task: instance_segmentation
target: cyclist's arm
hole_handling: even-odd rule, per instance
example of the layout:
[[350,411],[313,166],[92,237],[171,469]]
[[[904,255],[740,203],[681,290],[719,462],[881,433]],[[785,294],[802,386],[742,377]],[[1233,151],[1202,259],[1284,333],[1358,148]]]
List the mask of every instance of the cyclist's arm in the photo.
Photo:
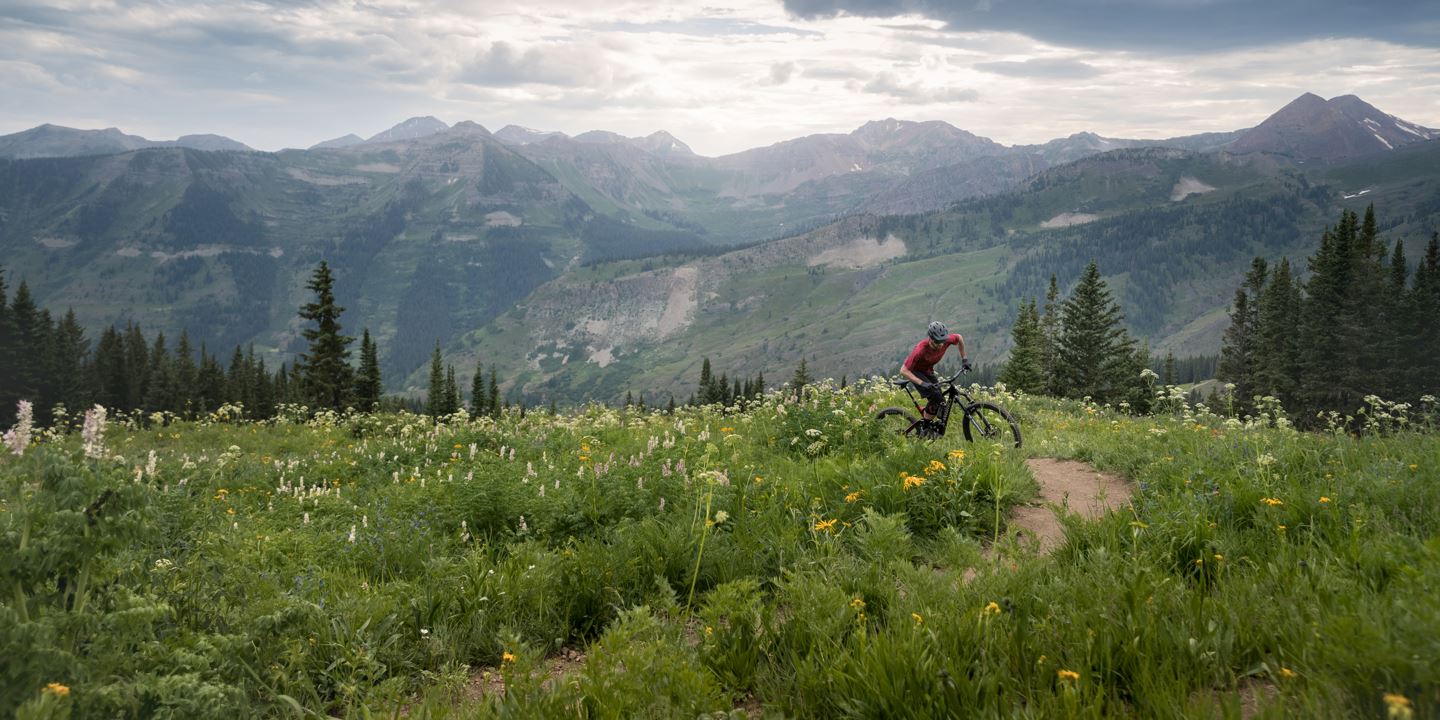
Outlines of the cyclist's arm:
[[900,370],[900,374],[907,379],[919,386],[925,385],[925,381],[923,380],[910,370],[908,364],[902,364]]
[[959,334],[952,334],[950,338],[953,343],[957,346],[961,360],[966,359],[967,355],[963,336]]

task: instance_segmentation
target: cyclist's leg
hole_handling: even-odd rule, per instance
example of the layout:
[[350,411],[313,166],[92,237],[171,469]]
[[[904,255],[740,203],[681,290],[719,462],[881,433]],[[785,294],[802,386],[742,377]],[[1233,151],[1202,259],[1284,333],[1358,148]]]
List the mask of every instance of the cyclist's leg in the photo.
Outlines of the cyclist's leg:
[[919,377],[929,383],[929,387],[920,389],[921,395],[928,401],[922,412],[923,419],[930,420],[935,418],[943,401],[943,393],[936,384],[937,378],[934,373],[916,373]]

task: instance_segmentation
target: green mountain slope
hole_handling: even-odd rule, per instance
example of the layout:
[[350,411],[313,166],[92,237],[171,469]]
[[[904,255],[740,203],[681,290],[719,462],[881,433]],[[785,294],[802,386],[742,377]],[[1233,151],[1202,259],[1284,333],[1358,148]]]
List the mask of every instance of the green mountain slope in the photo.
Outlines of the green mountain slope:
[[[687,399],[703,357],[710,357],[717,372],[784,380],[802,356],[819,376],[892,371],[928,319],[941,318],[966,336],[973,357],[992,363],[1006,356],[1014,309],[1021,298],[1041,295],[1052,272],[1065,288],[1091,258],[1098,261],[1124,307],[1130,327],[1159,351],[1215,353],[1233,289],[1254,255],[1302,257],[1339,207],[1359,207],[1375,196],[1382,218],[1398,219],[1389,233],[1413,241],[1440,225],[1433,184],[1440,180],[1440,143],[1429,144],[1355,165],[1303,172],[1260,156],[1237,158],[1163,149],[1120,150],[1044,172],[1015,193],[958,204],[946,211],[916,216],[856,216],[803,235],[716,256],[666,264],[655,261],[604,264],[548,282],[516,308],[453,347],[458,367],[467,367],[476,355],[513,379],[512,392],[537,399],[618,398],[628,390]],[[1346,198],[1344,188],[1375,185],[1371,194]]]

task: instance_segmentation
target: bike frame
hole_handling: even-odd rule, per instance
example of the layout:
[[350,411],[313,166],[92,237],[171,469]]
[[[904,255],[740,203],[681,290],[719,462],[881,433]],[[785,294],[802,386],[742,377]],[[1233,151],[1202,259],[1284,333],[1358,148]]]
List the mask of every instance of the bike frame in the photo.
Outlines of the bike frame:
[[[967,391],[956,386],[955,381],[965,371],[963,370],[950,377],[937,381],[945,388],[942,392],[944,398],[936,417],[929,422],[936,424],[939,436],[944,436],[948,426],[948,422],[954,408],[964,400],[962,409],[974,404],[974,400]],[[916,424],[927,422],[923,418],[923,407],[918,401],[912,391],[913,383],[907,383],[904,388],[917,412],[917,416],[921,418]]]

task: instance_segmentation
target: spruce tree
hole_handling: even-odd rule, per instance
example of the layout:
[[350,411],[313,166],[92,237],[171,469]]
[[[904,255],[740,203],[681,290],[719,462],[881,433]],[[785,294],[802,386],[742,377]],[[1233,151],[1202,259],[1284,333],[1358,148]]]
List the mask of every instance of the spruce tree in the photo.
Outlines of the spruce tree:
[[444,406],[445,414],[452,414],[458,411],[461,407],[460,398],[460,393],[456,378],[454,367],[447,364],[446,371],[444,393],[445,391]]
[[1039,315],[1034,300],[1022,304],[1011,332],[1014,344],[1007,362],[999,375],[999,380],[1011,389],[1031,394],[1043,394],[1047,387],[1044,364],[1044,338]]
[[754,385],[754,396],[758,398],[764,394],[765,390],[765,382],[763,372],[758,370]]
[[315,325],[304,329],[303,334],[309,345],[307,352],[300,355],[297,361],[303,392],[312,409],[324,409],[343,410],[352,402],[353,372],[349,363],[349,345],[355,338],[343,335],[339,319],[344,308],[335,303],[334,281],[327,262],[321,261],[306,287],[315,293],[315,301],[303,306],[298,316]]
[[175,384],[172,405],[169,410],[185,417],[193,416],[197,387],[198,370],[186,328],[182,328],[172,363],[172,372]]
[[96,345],[91,370],[96,402],[108,408],[134,409],[128,402],[129,391],[126,371],[125,342],[120,333],[111,325],[103,330]]
[[14,394],[14,383],[13,370],[16,366],[14,358],[13,338],[8,301],[8,290],[4,274],[4,266],[0,264],[0,368],[5,368],[5,372],[0,372],[0,426],[8,428],[14,421],[17,399]]
[[89,342],[72,309],[68,311],[56,328],[49,348],[50,356],[46,372],[51,376],[53,393],[48,402],[64,404],[71,412],[91,406],[94,395],[86,368]]
[[1252,315],[1249,292],[1243,287],[1237,289],[1229,314],[1231,321],[1222,338],[1221,358],[1217,370],[1217,378],[1234,385],[1234,397],[1243,404],[1253,391],[1254,380],[1252,374],[1254,359],[1254,342],[1252,338],[1253,325],[1250,320]]
[[710,359],[709,360],[708,356],[703,358],[697,392],[699,404],[708,404],[713,402],[713,388],[714,384]]
[[362,331],[361,343],[360,366],[356,376],[355,391],[356,407],[364,412],[374,412],[378,410],[383,390],[382,375],[378,358],[378,349],[367,328]]
[[1299,348],[1296,320],[1300,313],[1300,289],[1293,279],[1288,259],[1282,257],[1260,297],[1253,359],[1254,390],[1257,394],[1271,396],[1280,400],[1283,406],[1292,410],[1296,409],[1296,395],[1299,368],[1297,359]]
[[46,330],[41,314],[32,297],[26,281],[20,280],[9,313],[9,326],[11,334],[10,371],[6,373],[10,379],[9,396],[7,400],[17,401],[23,399],[32,401],[37,412],[43,412],[41,393],[45,338]]
[[790,382],[790,386],[796,400],[797,401],[803,400],[804,387],[811,383],[812,379],[809,373],[806,359],[802,357]]
[[1163,378],[1162,382],[1164,386],[1173,386],[1178,384],[1176,381],[1177,377],[1176,372],[1176,361],[1172,351],[1167,351],[1163,369]]
[[140,327],[133,323],[128,323],[124,335],[124,355],[123,368],[126,397],[121,406],[131,410],[144,408],[150,377],[149,346]]
[[178,392],[173,363],[167,349],[164,333],[160,331],[157,335],[152,348],[148,355],[150,364],[148,370],[149,382],[144,403],[145,410],[150,413],[166,411],[173,412],[177,402]]
[[1060,328],[1060,310],[1058,285],[1056,276],[1052,273],[1049,280],[1043,314],[1040,318],[1040,324],[1042,344],[1041,349],[1041,359],[1042,369],[1045,379],[1045,393],[1058,396],[1064,394],[1057,367],[1057,357]]
[[488,412],[491,417],[498,417],[501,412],[501,400],[495,367],[492,365],[490,369],[486,397]]
[[434,418],[438,418],[446,414],[447,391],[445,381],[445,372],[439,342],[437,341],[431,357],[426,405],[426,413]]
[[470,413],[473,417],[479,417],[488,414],[488,407],[486,403],[486,395],[482,362],[477,359],[475,370],[472,379]]
[[1097,402],[1110,402],[1122,399],[1126,384],[1121,376],[1130,362],[1131,342],[1121,324],[1124,317],[1100,275],[1097,264],[1092,260],[1083,272],[1074,290],[1061,307],[1061,325],[1056,351],[1056,372],[1067,397],[1090,397]]

